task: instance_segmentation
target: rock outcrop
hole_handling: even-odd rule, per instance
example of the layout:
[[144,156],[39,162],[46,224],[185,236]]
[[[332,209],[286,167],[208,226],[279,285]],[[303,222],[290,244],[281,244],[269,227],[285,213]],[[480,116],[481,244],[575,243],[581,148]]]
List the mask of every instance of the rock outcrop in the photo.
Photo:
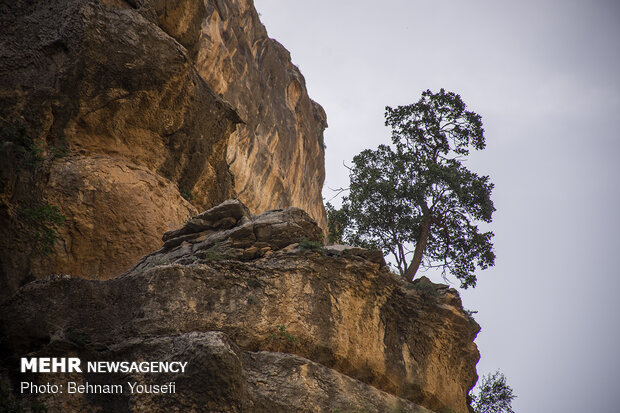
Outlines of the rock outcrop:
[[[467,393],[476,381],[477,349],[473,341],[480,327],[466,315],[456,290],[424,280],[406,284],[391,275],[380,252],[358,248],[321,245],[326,222],[322,201],[325,112],[307,96],[304,78],[282,45],[268,37],[250,0],[20,0],[0,3],[0,378],[9,381],[21,403],[42,403],[51,411],[153,412],[188,411],[237,412],[323,412],[348,411],[429,413],[450,410],[461,413],[469,411]],[[104,374],[89,372],[19,374],[19,357],[35,357],[78,357],[83,361],[179,360],[189,364],[186,372],[151,374],[140,372]],[[123,393],[19,393],[23,381],[41,384],[123,385]],[[164,394],[130,392],[128,381],[147,386],[175,382],[176,392]]]
[[322,201],[322,188],[324,180],[324,150],[323,131],[327,125],[325,111],[308,97],[304,77],[291,60],[289,52],[278,42],[268,37],[251,0],[219,0],[207,3],[206,17],[200,36],[196,66],[199,73],[213,89],[231,103],[244,121],[231,137],[228,153],[228,160],[235,179],[235,188],[240,199],[255,213],[270,209],[294,206],[307,211],[324,229],[328,225]]
[[[321,191],[324,176],[322,132],[326,124],[322,109],[308,98],[303,78],[282,46],[268,38],[251,1],[215,0],[56,0],[41,2],[19,0],[0,3],[0,290],[6,295],[25,282],[53,273],[69,273],[87,278],[107,279],[127,269],[140,257],[158,247],[162,232],[178,227],[188,217],[238,194],[253,211],[290,206],[304,207],[325,228]],[[32,232],[24,221],[24,211],[49,205],[56,206],[67,221],[57,229],[58,238],[49,255],[38,254]]]
[[[468,411],[467,393],[477,380],[475,368],[479,355],[473,341],[480,327],[465,314],[456,290],[421,279],[416,285],[398,280],[388,270],[380,253],[357,248],[320,246],[321,230],[307,214],[294,207],[253,216],[240,202],[231,200],[196,216],[179,229],[165,233],[163,248],[141,260],[133,269],[108,281],[94,281],[60,274],[25,285],[0,308],[0,326],[10,357],[3,360],[15,385],[25,377],[15,372],[18,356],[71,355],[85,360],[181,360],[190,363],[187,375],[105,375],[72,373],[74,382],[105,383],[135,381],[160,385],[175,380],[178,392],[173,395],[90,395],[86,397],[63,395],[41,395],[38,399],[54,410],[86,411],[99,407],[121,411],[186,411],[207,405],[207,411],[308,412],[356,411],[387,412]],[[58,380],[58,376],[33,374],[28,380],[41,383]]]

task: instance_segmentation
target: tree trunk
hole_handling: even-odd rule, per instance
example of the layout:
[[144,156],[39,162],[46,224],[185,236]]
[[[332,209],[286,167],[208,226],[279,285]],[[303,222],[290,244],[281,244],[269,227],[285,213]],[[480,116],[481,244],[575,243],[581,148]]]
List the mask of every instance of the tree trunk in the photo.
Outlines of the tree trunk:
[[417,272],[422,261],[423,256],[426,245],[429,237],[432,220],[432,216],[428,215],[424,220],[422,224],[421,232],[419,238],[416,243],[416,247],[414,253],[411,263],[405,272],[404,276],[411,281],[415,276],[416,272]]

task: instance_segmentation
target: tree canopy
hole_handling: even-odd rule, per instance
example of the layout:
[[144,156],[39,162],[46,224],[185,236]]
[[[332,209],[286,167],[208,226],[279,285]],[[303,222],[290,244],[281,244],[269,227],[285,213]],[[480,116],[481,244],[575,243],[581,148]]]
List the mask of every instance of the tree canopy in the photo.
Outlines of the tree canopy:
[[513,393],[513,389],[508,385],[504,374],[498,370],[495,373],[484,376],[479,384],[477,393],[472,396],[472,402],[475,413],[514,413],[512,406],[512,402],[516,397]]
[[490,223],[495,209],[490,198],[493,187],[488,176],[480,176],[465,167],[464,162],[471,149],[482,150],[485,146],[484,129],[479,115],[466,109],[465,104],[459,95],[442,89],[437,93],[426,90],[418,102],[407,106],[386,107],[385,124],[392,128],[392,146],[381,145],[375,150],[364,150],[354,158],[350,173],[350,193],[343,198],[343,207],[339,211],[328,205],[331,241],[381,249],[394,257],[396,266],[401,274],[411,280],[420,267],[427,268],[437,267],[459,279],[463,288],[476,285],[475,268],[484,269],[495,264],[491,231],[483,232],[478,227],[479,222]]

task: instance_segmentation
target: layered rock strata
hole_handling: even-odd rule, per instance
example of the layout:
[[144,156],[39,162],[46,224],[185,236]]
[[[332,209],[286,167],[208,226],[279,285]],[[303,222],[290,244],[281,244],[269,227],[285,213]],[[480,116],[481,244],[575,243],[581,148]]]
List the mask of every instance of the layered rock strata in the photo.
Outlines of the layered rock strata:
[[[77,355],[84,360],[153,359],[174,354],[190,363],[191,373],[186,377],[162,377],[160,381],[178,380],[178,394],[154,399],[140,396],[73,399],[67,396],[42,397],[47,405],[57,407],[69,402],[91,407],[103,403],[115,403],[120,411],[162,411],[157,405],[190,408],[209,401],[210,411],[324,411],[365,409],[372,412],[403,411],[468,411],[467,393],[477,380],[475,368],[479,356],[474,339],[480,327],[466,315],[456,290],[422,280],[415,284],[401,282],[389,272],[380,253],[351,247],[322,247],[317,241],[323,232],[301,209],[289,208],[252,216],[239,201],[228,201],[195,217],[181,228],[164,235],[164,246],[121,276],[104,282],[59,275],[27,284],[0,308],[0,324],[10,356],[3,364],[12,368],[15,383],[24,378],[14,371],[17,358],[25,354]],[[74,380],[94,382],[97,376],[80,375]],[[137,379],[124,376],[114,380]]]

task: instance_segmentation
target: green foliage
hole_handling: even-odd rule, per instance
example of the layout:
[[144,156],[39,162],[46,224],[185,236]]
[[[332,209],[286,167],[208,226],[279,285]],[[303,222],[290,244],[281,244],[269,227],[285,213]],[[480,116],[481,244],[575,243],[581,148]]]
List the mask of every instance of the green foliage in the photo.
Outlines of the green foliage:
[[299,241],[299,246],[303,249],[313,251],[320,251],[324,249],[324,244],[320,241],[311,241],[307,239],[303,238],[303,239]]
[[17,156],[20,160],[23,166],[34,168],[38,166],[44,161],[43,155],[44,151],[44,143],[43,139],[33,139],[30,135],[25,125],[21,122],[16,122],[0,128],[0,140],[5,141],[10,141],[15,145],[14,149]]
[[23,159],[26,166],[32,167],[36,167],[42,164],[44,160],[43,154],[44,152],[44,139],[36,139],[38,140],[33,140],[23,155]]
[[476,321],[473,315],[478,313],[478,311],[464,309],[464,311],[470,322],[475,323]]
[[495,373],[484,376],[478,386],[478,393],[472,396],[472,405],[476,413],[514,413],[512,406],[512,400],[517,397],[513,393],[513,389],[507,383],[504,374],[498,370]]
[[286,326],[284,325],[276,325],[275,327],[277,331],[273,334],[272,335],[273,338],[277,338],[284,339],[291,342],[298,343],[300,343],[299,342],[298,338],[294,335],[286,331]]
[[45,256],[50,254],[55,243],[59,238],[58,227],[62,225],[65,221],[66,217],[61,214],[57,206],[48,203],[34,208],[27,208],[22,211],[26,223],[29,227],[33,238],[35,255],[41,255]]
[[344,232],[350,222],[350,220],[345,210],[341,209],[335,209],[331,203],[327,202],[325,207],[326,207],[327,216],[328,220],[328,242],[331,244],[341,244],[345,243],[344,238]]
[[63,158],[67,156],[71,153],[70,149],[65,145],[53,145],[49,147],[49,149],[53,158]]
[[412,284],[416,290],[417,290],[425,297],[439,297],[440,293],[436,290],[432,284],[419,282],[419,283]]
[[[23,122],[19,121],[0,128],[0,141],[11,141],[14,145],[14,150],[23,167],[34,168],[40,166],[45,160],[44,154],[45,152],[45,142],[43,138],[34,139]],[[65,138],[61,137],[58,145],[51,145],[47,148],[52,158],[63,158],[70,154],[69,148]]]
[[192,193],[189,189],[185,188],[180,188],[179,190],[182,197],[188,201],[192,202],[191,201],[195,198],[194,197]]
[[494,264],[495,255],[492,249],[493,232],[481,232],[476,224],[480,221],[490,223],[495,209],[490,197],[493,186],[488,176],[479,176],[465,167],[463,161],[471,149],[480,150],[486,147],[481,116],[467,110],[460,96],[442,89],[439,93],[425,92],[417,103],[395,108],[386,107],[386,125],[392,128],[392,146],[381,145],[375,150],[365,150],[354,157],[350,173],[350,194],[343,199],[343,209],[329,211],[334,227],[333,236],[354,245],[370,248],[378,248],[393,256],[400,274],[411,280],[419,268],[440,268],[444,274],[450,273],[461,281],[461,287],[465,288],[476,285],[475,270],[488,268]]
[[202,258],[207,261],[219,261],[228,258],[228,254],[225,254],[222,250],[222,248],[219,242],[217,242],[207,249],[202,253]]

